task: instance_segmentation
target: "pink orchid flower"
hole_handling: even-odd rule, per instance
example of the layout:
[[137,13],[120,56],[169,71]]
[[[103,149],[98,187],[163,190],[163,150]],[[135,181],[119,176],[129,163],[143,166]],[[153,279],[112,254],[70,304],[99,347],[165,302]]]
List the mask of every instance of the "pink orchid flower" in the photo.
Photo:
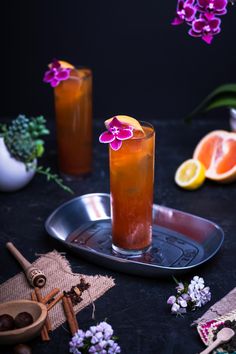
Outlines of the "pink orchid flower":
[[108,127],[108,131],[103,132],[99,137],[99,141],[102,143],[109,143],[111,148],[116,151],[120,149],[122,145],[122,141],[125,140],[129,139],[133,137],[133,127],[130,126],[123,123],[116,118],[118,117],[113,117],[112,121],[109,123]]
[[61,81],[69,79],[71,68],[62,68],[60,63],[58,60],[54,60],[51,65],[50,70],[46,71],[43,80],[46,83],[50,83],[51,86],[54,87],[58,86]]

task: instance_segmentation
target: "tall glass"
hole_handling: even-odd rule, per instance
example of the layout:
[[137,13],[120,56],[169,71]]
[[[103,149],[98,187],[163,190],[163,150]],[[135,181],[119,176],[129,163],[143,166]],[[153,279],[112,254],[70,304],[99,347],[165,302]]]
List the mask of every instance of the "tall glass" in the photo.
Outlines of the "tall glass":
[[111,211],[112,227],[112,246],[115,251],[124,254],[131,255],[140,254],[147,250],[151,244],[152,240],[152,212],[153,196],[154,174],[155,144],[155,132],[153,127],[149,124],[145,122],[140,122],[145,133],[145,136],[141,138],[134,138],[123,141],[120,149],[116,152],[109,147],[110,171]]
[[90,173],[92,168],[92,74],[91,70],[83,68],[71,69],[70,76],[67,80],[61,82],[54,90],[56,118],[57,138],[59,164],[59,169],[63,176],[71,179],[86,175]]

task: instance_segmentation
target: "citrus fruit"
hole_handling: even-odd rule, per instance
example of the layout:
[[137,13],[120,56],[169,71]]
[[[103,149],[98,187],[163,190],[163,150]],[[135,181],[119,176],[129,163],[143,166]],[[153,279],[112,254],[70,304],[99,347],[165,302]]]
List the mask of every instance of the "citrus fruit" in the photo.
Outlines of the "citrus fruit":
[[[66,68],[74,69],[75,67],[71,64],[65,61],[60,60],[58,61],[63,69],[68,69]],[[51,63],[47,66],[49,66],[50,69],[52,64],[53,63]]]
[[194,151],[193,158],[198,160],[205,166],[206,170],[206,177],[212,180],[224,183],[228,183],[236,180],[236,133],[229,132],[222,130],[216,130],[208,134],[200,140]]
[[176,184],[182,188],[190,190],[193,190],[198,188],[204,183],[205,177],[205,168],[203,164],[199,161],[194,159],[189,159],[182,163],[178,168],[175,175],[175,180]]
[[[115,116],[119,121],[123,123],[132,127],[133,127],[134,131],[134,136],[137,137],[142,137],[145,135],[144,131],[141,126],[139,122],[136,119],[129,116],[123,115],[118,115],[116,116]],[[105,123],[106,128],[108,129],[109,124],[113,119],[114,117],[111,118],[106,120]]]

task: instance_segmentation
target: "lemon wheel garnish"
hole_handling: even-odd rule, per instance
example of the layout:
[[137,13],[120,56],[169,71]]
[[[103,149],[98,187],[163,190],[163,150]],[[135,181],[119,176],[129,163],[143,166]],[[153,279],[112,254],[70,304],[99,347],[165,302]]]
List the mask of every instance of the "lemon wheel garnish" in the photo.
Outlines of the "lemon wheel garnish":
[[[136,119],[129,116],[123,115],[119,115],[115,116],[119,121],[123,123],[133,127],[134,131],[136,132],[136,136],[139,135],[141,136],[139,137],[143,137],[145,134],[143,129],[139,122]],[[106,128],[108,129],[109,124],[113,119],[114,117],[111,118],[106,120],[105,123]]]
[[181,164],[178,168],[175,174],[175,181],[178,186],[185,189],[192,190],[199,188],[204,182],[205,180],[205,168],[203,164],[199,161],[195,159],[189,159]]

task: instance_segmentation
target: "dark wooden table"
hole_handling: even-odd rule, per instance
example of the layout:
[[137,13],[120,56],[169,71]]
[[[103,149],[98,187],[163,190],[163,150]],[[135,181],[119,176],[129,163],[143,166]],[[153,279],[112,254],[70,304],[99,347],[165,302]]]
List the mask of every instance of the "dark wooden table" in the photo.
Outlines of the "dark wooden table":
[[[184,276],[182,280],[187,281],[194,275],[202,275],[212,291],[212,301],[198,311],[189,313],[183,317],[176,317],[170,314],[170,309],[166,304],[167,298],[175,292],[175,285],[172,278],[162,279],[151,279],[114,272],[90,263],[67,251],[67,257],[71,264],[74,271],[89,274],[101,274],[111,276],[115,279],[116,286],[96,301],[96,322],[107,318],[119,337],[122,353],[133,354],[194,354],[204,349],[195,328],[190,327],[192,321],[202,315],[212,304],[220,299],[236,285],[236,184],[222,185],[210,182],[206,182],[202,188],[194,192],[190,192],[179,189],[174,183],[174,174],[177,168],[182,161],[192,156],[193,150],[200,138],[208,132],[217,129],[229,129],[227,118],[221,121],[205,120],[198,120],[189,125],[179,121],[152,121],[156,129],[157,138],[156,153],[155,202],[167,206],[204,217],[217,223],[222,227],[225,233],[225,239],[222,249],[210,262]],[[65,251],[62,246],[48,236],[44,229],[44,222],[48,215],[58,206],[72,197],[52,183],[46,182],[42,176],[36,176],[30,184],[23,190],[13,193],[0,193],[0,284],[20,271],[19,267],[5,248],[5,243],[11,239],[30,261],[36,260],[36,253],[45,253],[54,249]],[[75,196],[95,192],[109,192],[109,176],[107,147],[98,143],[98,134],[105,129],[100,121],[94,121],[94,162],[93,173],[89,178],[69,184],[75,190]],[[68,353],[69,334],[62,326],[52,333],[52,340],[47,344],[42,343],[39,339],[35,339],[32,344],[34,354],[55,353]],[[53,132],[47,143],[46,153],[42,161],[43,165],[50,166],[56,171],[56,150]],[[85,329],[94,323],[91,317],[91,307],[87,307],[78,314],[78,320],[81,328]],[[0,347],[0,353],[8,354],[12,352],[11,348]]]

